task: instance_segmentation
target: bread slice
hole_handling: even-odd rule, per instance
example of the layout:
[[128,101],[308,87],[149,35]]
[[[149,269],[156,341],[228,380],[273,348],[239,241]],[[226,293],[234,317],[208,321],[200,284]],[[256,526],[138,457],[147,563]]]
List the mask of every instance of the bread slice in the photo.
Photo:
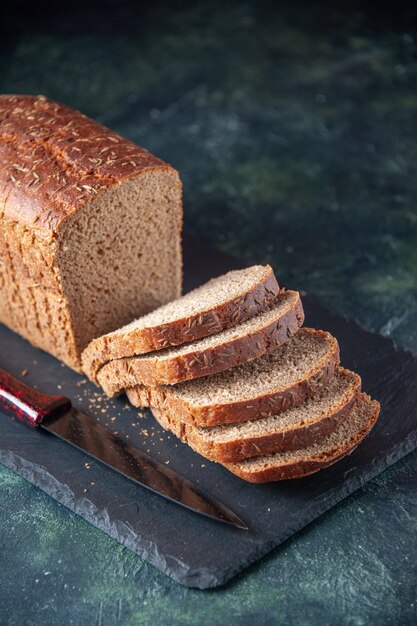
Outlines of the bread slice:
[[90,379],[96,382],[96,374],[103,365],[112,360],[146,353],[186,343],[215,334],[244,322],[265,310],[276,298],[279,292],[279,287],[271,267],[256,265],[245,269],[231,271],[219,277],[212,279],[200,287],[117,330],[93,340],[84,351],[82,357],[83,370]]
[[352,452],[371,430],[379,416],[380,406],[376,400],[372,400],[368,395],[361,393],[350,414],[333,432],[320,442],[308,446],[302,449],[288,452],[279,452],[271,455],[255,457],[235,463],[224,463],[225,467],[238,476],[249,482],[258,483],[304,477],[330,465]]
[[282,290],[271,307],[264,312],[235,327],[203,339],[178,347],[165,349],[146,355],[115,360],[103,366],[97,374],[98,381],[107,395],[113,396],[124,389],[140,384],[151,386],[175,383],[217,373],[261,356],[287,341],[299,329],[304,319],[303,309],[298,292]]
[[343,368],[338,368],[333,378],[325,388],[299,406],[288,410],[277,415],[230,425],[207,427],[197,427],[181,422],[180,417],[168,409],[152,409],[155,417],[160,424],[205,457],[220,462],[237,462],[246,458],[274,452],[295,450],[319,442],[333,431],[350,413],[361,388],[361,380],[358,375]]
[[172,386],[163,386],[155,388],[140,386],[127,390],[128,398],[134,406],[151,406],[178,415],[183,422],[204,427],[255,419],[276,414],[301,404],[330,381],[339,362],[339,348],[337,340],[328,333],[318,330],[303,328],[297,332],[291,340],[267,355],[246,364],[218,374]]

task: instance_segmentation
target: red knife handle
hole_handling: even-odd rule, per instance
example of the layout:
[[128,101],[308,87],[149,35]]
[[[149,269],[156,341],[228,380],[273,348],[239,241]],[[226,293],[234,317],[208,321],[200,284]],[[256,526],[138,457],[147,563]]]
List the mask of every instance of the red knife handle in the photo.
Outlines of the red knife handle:
[[44,419],[56,416],[65,412],[71,408],[71,403],[69,399],[62,396],[48,395],[40,392],[30,387],[0,368],[0,411],[14,417],[32,427],[36,427],[40,425]]

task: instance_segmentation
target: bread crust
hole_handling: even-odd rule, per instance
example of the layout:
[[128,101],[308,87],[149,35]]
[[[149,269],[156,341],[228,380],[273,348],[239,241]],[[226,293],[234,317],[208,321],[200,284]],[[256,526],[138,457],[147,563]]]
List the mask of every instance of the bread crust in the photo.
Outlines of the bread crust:
[[175,170],[145,150],[83,114],[43,96],[0,95],[0,201],[3,206],[4,217],[24,224],[39,236],[51,242],[56,238],[62,224],[92,198],[127,179],[153,169]]
[[277,467],[272,466],[258,471],[243,471],[239,464],[231,463],[222,464],[230,471],[246,481],[253,483],[261,483],[301,478],[310,475],[335,463],[352,452],[363,440],[369,433],[377,420],[380,409],[379,401],[373,400],[363,392],[360,397],[366,398],[372,409],[368,420],[359,433],[347,440],[340,446],[332,451],[324,458],[319,456],[308,458],[302,461],[293,462]]
[[292,301],[291,306],[282,314],[277,312],[277,317],[260,328],[219,345],[204,349],[194,351],[162,360],[157,353],[152,357],[141,358],[135,357],[111,361],[99,370],[97,377],[98,381],[107,395],[111,397],[120,393],[123,389],[142,384],[153,387],[158,385],[173,384],[217,373],[247,362],[263,355],[286,342],[292,335],[298,331],[304,320],[303,308],[298,292],[284,291]]
[[302,332],[310,332],[320,335],[329,342],[329,349],[324,357],[318,362],[314,371],[305,379],[300,380],[286,388],[257,397],[228,403],[203,406],[193,405],[176,396],[175,389],[168,386],[154,388],[143,386],[137,386],[131,389],[125,389],[129,399],[134,406],[143,407],[151,406],[160,409],[170,411],[181,416],[181,421],[196,426],[212,426],[255,419],[281,413],[290,408],[298,406],[330,382],[340,361],[339,346],[337,340],[325,331],[304,328]]
[[181,422],[181,416],[169,410],[158,409],[151,407],[152,412],[157,420],[165,429],[169,430],[184,442],[189,444],[194,450],[209,459],[222,463],[235,463],[247,458],[283,451],[290,451],[305,447],[321,440],[334,431],[341,422],[349,415],[361,389],[361,378],[355,373],[352,386],[336,407],[332,407],[331,411],[312,422],[268,434],[258,434],[251,437],[237,437],[232,441],[223,442],[207,441],[201,436],[199,429],[194,426]]
[[123,334],[119,333],[105,335],[92,341],[82,354],[82,363],[83,371],[93,382],[97,383],[97,374],[100,368],[111,360],[143,354],[201,339],[238,325],[264,311],[277,297],[279,293],[279,287],[272,268],[267,265],[262,277],[252,289],[216,306],[171,322],[132,330]]

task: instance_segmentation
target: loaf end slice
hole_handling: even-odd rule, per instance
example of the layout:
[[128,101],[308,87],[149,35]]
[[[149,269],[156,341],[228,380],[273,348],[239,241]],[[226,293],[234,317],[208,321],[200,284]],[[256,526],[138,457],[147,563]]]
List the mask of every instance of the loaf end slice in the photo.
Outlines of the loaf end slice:
[[278,414],[291,408],[298,406],[329,383],[339,362],[339,348],[337,340],[328,332],[303,327],[288,342],[266,355],[249,363],[215,375],[186,382],[177,385],[152,388],[141,385],[126,390],[129,400],[134,406],[143,407],[151,406],[177,415],[181,421],[192,425],[205,427],[256,419]]
[[222,426],[206,427],[195,427],[180,421],[180,416],[167,409],[152,409],[155,417],[161,425],[208,459],[220,462],[237,462],[246,458],[283,451],[289,451],[305,447],[323,440],[327,436],[348,416],[360,392],[361,380],[358,375],[342,368],[338,368],[335,375],[328,385],[301,405],[283,412],[279,415],[262,418],[256,420]]
[[107,395],[114,396],[124,389],[140,384],[151,386],[176,383],[218,373],[264,355],[290,339],[298,330],[305,319],[299,293],[294,291],[281,290],[274,303],[267,310],[239,325],[212,336],[178,347],[162,350],[146,355],[115,360],[104,365],[97,374],[98,381]]
[[198,288],[115,331],[94,339],[84,351],[82,357],[83,370],[90,379],[96,382],[96,374],[103,365],[112,360],[146,353],[190,342],[215,334],[239,324],[255,316],[269,307],[279,294],[279,288],[272,267],[256,265],[245,269],[231,271],[208,282]]
[[365,394],[361,393],[348,418],[344,421],[326,438],[320,443],[316,443],[303,449],[289,452],[279,452],[274,454],[247,459],[237,463],[224,463],[225,467],[244,480],[254,483],[260,483],[305,477],[333,464],[352,452],[370,432],[378,417],[380,409],[379,403]]

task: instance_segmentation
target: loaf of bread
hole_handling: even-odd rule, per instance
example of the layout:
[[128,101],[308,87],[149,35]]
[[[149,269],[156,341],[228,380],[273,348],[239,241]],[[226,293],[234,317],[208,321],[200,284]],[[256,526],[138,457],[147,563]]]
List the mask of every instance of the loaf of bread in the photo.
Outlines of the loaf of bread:
[[180,295],[182,267],[181,255],[182,187],[177,171],[134,144],[78,112],[40,96],[3,95],[0,101],[0,321],[29,340],[33,344],[51,353],[76,370],[81,370],[80,354],[91,340],[123,325]]

